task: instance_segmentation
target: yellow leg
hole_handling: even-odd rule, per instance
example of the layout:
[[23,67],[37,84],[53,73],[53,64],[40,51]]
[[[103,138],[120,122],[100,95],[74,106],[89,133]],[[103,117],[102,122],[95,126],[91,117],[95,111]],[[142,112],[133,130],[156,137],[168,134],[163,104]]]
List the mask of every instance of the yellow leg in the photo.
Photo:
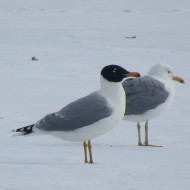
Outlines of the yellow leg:
[[163,146],[153,145],[149,144],[148,139],[148,121],[146,121],[145,126],[145,146],[157,147],[161,147]]
[[141,126],[139,122],[137,123],[138,137],[138,146],[143,146],[141,139],[141,130],[140,132]]
[[145,146],[149,146],[148,139],[148,121],[146,121],[145,126]]
[[91,164],[95,163],[93,162],[92,153],[92,147],[91,142],[92,141],[88,140],[88,147],[90,159],[89,163]]
[[87,143],[85,142],[83,142],[84,152],[85,159],[84,162],[87,163],[88,163],[87,154]]

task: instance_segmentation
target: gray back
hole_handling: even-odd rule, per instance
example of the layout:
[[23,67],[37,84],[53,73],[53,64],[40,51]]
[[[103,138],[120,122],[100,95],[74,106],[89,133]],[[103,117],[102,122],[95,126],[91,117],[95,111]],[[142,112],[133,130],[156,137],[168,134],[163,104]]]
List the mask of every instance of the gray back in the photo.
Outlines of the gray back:
[[145,76],[143,77],[125,80],[123,83],[123,86],[126,93],[126,106],[125,115],[133,115],[142,114],[149,110],[156,108],[158,106],[166,100],[169,95],[169,94],[165,89],[165,85],[157,80],[149,76]]
[[69,104],[65,107],[63,108],[59,111],[46,116],[39,121],[36,125],[37,128],[48,131],[71,131],[93,124],[93,123],[98,121],[111,115],[111,114],[113,110],[109,107],[107,102],[106,99],[95,92],[87,96],[77,100]]

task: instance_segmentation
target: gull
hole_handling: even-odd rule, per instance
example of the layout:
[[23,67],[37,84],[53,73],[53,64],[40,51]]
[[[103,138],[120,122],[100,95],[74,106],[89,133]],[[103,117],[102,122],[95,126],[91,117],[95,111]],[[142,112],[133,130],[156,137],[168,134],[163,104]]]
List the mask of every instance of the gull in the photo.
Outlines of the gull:
[[[57,112],[49,114],[44,117],[35,123],[31,125],[20,128],[13,130],[13,132],[19,132],[18,135],[24,135],[28,136],[34,134],[38,135],[40,134],[51,135],[66,141],[79,142],[83,142],[84,152],[84,162],[92,164],[93,163],[91,139],[99,136],[104,134],[114,128],[122,119],[124,115],[125,111],[125,93],[121,82],[124,78],[131,77],[138,77],[141,75],[136,72],[130,72],[120,66],[116,65],[109,65],[104,67],[101,71],[100,78],[100,89],[92,93],[69,104]],[[88,150],[90,159],[88,161],[87,148]]]
[[[184,80],[178,76],[174,76],[173,70],[169,65],[165,64],[156,64],[149,70],[148,75],[139,78],[127,79],[122,83],[126,94],[126,108],[125,113],[124,120],[132,121],[133,122],[137,122],[138,136],[138,145],[141,146],[145,145],[146,146],[157,146],[155,145],[150,145],[148,139],[148,121],[156,117],[164,111],[170,105],[174,98],[175,94],[175,82],[184,83]],[[141,140],[141,133],[140,131],[141,127],[140,122],[142,122],[145,121],[145,143],[143,144]],[[156,147],[161,147],[160,145]]]

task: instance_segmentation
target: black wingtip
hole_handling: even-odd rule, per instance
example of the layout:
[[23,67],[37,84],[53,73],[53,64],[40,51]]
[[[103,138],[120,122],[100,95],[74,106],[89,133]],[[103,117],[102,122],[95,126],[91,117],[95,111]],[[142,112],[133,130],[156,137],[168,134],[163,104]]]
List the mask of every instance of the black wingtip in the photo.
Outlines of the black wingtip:
[[19,132],[23,134],[21,135],[25,135],[33,132],[32,129],[34,125],[34,124],[20,128],[12,130],[12,132]]

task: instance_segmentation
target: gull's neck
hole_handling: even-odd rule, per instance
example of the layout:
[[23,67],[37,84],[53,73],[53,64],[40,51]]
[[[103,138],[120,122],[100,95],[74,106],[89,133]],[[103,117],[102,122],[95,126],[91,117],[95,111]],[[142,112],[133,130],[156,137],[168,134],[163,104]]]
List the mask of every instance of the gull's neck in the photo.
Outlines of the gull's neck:
[[117,102],[121,102],[121,101],[125,103],[125,93],[121,82],[111,82],[105,79],[104,77],[100,76],[101,90],[100,88],[101,93],[107,97],[108,97],[113,101]]

